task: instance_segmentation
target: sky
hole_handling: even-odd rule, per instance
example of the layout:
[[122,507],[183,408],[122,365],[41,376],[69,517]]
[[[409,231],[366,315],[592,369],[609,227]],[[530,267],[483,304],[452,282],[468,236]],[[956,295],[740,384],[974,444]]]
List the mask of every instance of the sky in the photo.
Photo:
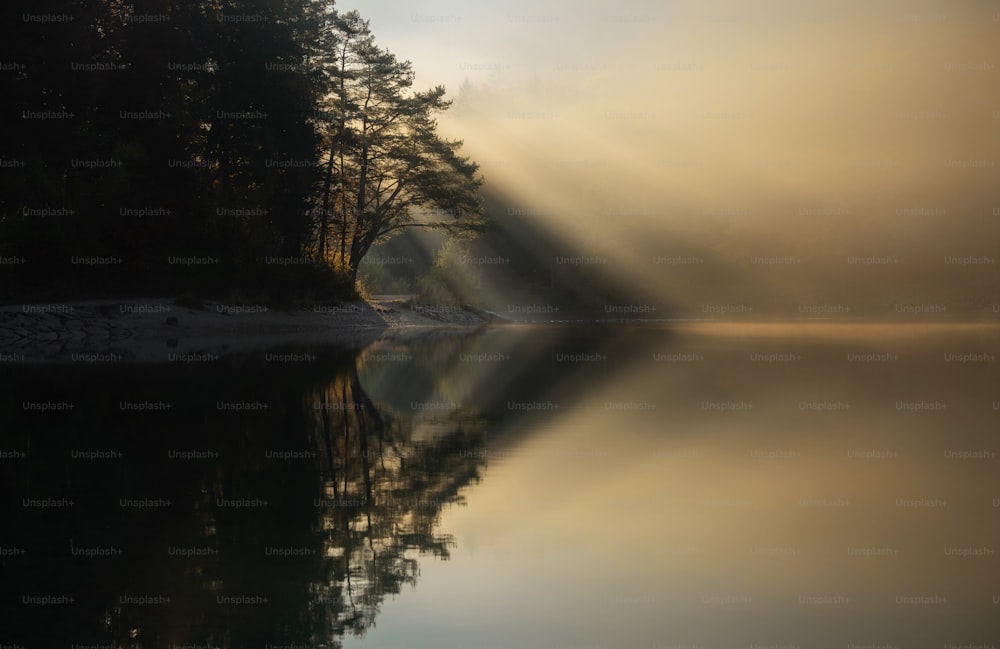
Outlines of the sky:
[[442,133],[465,142],[464,152],[480,163],[488,189],[508,197],[510,204],[571,244],[580,255],[601,258],[604,270],[638,287],[650,304],[675,306],[682,315],[738,317],[857,315],[911,319],[953,317],[1000,318],[1000,293],[996,261],[1000,246],[1000,7],[977,0],[947,1],[817,2],[712,0],[695,2],[644,1],[575,3],[540,0],[474,5],[447,0],[430,0],[405,8],[394,2],[339,3],[340,10],[356,8],[368,19],[378,42],[414,64],[419,88],[444,84],[456,104],[441,120]]

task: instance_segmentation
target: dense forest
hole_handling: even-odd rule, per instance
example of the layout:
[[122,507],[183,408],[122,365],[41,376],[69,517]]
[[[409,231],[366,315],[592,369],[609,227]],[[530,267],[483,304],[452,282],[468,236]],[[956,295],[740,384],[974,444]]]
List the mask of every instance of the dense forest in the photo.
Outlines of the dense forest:
[[0,85],[3,97],[0,166],[0,301],[139,295],[191,295],[268,300],[338,300],[353,297],[361,262],[371,247],[410,227],[433,227],[453,234],[485,228],[478,166],[460,153],[461,143],[440,137],[434,116],[450,107],[443,87],[416,91],[412,66],[376,44],[367,23],[355,12],[340,13],[326,0],[151,0],[136,6],[115,0],[40,1],[7,3],[1,24]]

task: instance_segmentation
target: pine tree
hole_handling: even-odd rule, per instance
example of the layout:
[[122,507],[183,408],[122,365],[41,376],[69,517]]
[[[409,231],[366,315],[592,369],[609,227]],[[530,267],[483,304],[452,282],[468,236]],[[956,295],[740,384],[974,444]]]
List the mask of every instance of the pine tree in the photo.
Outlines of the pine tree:
[[[326,177],[320,199],[319,251],[322,257],[348,270],[352,279],[356,279],[362,259],[373,245],[408,227],[440,228],[456,232],[475,231],[485,226],[478,191],[482,183],[476,163],[459,155],[461,141],[450,141],[439,136],[435,116],[452,105],[441,86],[422,92],[412,90],[414,79],[412,65],[376,45],[367,24],[355,11],[335,17],[331,22],[326,42],[334,55],[324,66],[330,89],[322,115],[326,118],[325,145]],[[326,244],[331,234],[338,239],[336,248]]]

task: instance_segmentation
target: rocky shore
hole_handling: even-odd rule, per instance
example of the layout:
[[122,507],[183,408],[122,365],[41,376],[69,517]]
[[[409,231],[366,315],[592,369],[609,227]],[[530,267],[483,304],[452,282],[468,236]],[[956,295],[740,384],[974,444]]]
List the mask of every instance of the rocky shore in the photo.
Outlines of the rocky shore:
[[309,309],[277,310],[258,305],[205,302],[195,307],[179,305],[168,299],[97,300],[61,303],[0,306],[0,362],[167,362],[219,356],[228,353],[281,346],[330,344],[345,346],[361,346],[383,337],[406,335],[419,328],[478,327],[487,321],[471,309],[413,305],[402,299],[387,298],[337,305],[318,305]]

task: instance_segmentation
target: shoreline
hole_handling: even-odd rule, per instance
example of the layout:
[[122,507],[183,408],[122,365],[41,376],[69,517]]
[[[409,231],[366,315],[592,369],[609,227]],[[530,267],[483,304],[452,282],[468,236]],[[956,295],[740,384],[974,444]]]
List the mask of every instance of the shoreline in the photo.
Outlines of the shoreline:
[[178,305],[171,299],[90,300],[61,303],[0,306],[0,363],[79,362],[97,364],[112,362],[194,362],[217,359],[226,354],[300,345],[329,345],[349,348],[362,347],[381,338],[395,338],[427,329],[472,329],[487,324],[487,320],[470,308],[414,309],[401,298],[389,298],[306,309],[273,309],[259,305],[229,305],[207,300],[198,308]]

